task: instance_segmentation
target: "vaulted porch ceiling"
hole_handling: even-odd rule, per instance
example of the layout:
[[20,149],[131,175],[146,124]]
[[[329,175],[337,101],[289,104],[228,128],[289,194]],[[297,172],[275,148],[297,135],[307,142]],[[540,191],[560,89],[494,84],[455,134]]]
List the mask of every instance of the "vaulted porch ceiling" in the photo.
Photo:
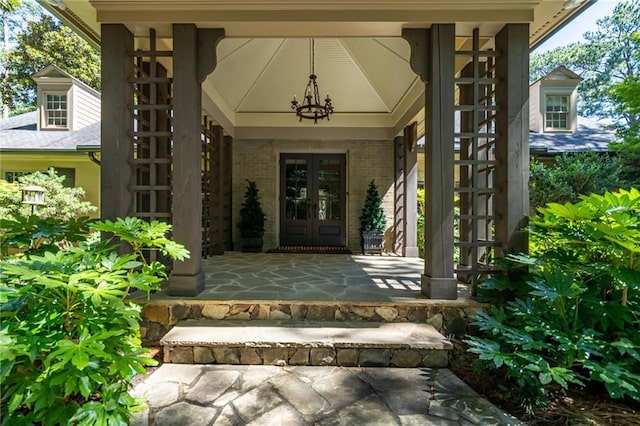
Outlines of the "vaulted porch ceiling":
[[[322,97],[329,93],[336,111],[329,122],[321,121],[319,127],[346,128],[359,128],[361,133],[368,129],[368,137],[389,139],[393,137],[423,106],[424,85],[410,67],[410,46],[403,38],[319,38],[315,40],[315,71]],[[294,94],[301,100],[310,72],[310,38],[227,38],[218,45],[218,66],[203,84],[203,90],[215,106],[205,101],[205,107],[221,109],[214,117],[223,115],[229,119],[229,124],[245,137],[257,137],[266,129],[301,127],[290,107]],[[469,49],[467,38],[459,38],[457,44],[458,49]],[[287,129],[289,137],[297,133]],[[458,67],[465,65],[463,58]],[[482,39],[486,44],[490,39]]]

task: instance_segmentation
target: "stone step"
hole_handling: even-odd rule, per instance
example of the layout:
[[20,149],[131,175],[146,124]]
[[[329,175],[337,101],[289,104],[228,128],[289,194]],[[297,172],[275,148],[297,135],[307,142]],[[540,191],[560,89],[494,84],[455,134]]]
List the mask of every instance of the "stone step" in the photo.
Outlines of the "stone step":
[[318,321],[345,321],[415,323],[427,323],[433,325],[437,330],[446,335],[454,335],[465,334],[468,319],[480,310],[486,309],[489,305],[467,300],[448,301],[424,299],[389,302],[302,301],[248,300],[239,301],[209,300],[181,300],[175,298],[170,300],[137,300],[143,304],[141,327],[141,335],[144,344],[149,346],[158,345],[161,338],[179,322],[190,320],[260,321],[267,320]]
[[448,363],[448,351],[452,349],[452,344],[431,325],[423,323],[379,323],[355,321],[323,322],[283,320],[242,321],[224,320],[186,320],[178,323],[161,340],[164,350],[164,362],[173,363],[268,365],[327,365],[377,367],[446,367]]

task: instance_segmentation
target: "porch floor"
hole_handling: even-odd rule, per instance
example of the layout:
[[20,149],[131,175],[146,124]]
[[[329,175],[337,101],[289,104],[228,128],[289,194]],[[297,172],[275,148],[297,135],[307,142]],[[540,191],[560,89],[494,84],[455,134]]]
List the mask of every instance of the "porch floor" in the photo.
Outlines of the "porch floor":
[[[424,264],[421,258],[408,258],[391,255],[372,256],[341,254],[244,253],[238,252],[227,252],[223,255],[208,258],[203,261],[203,270],[205,274],[205,289],[193,300],[252,300],[378,302],[395,302],[428,301],[421,293],[421,276]],[[458,284],[458,301],[470,301],[470,288],[463,284]],[[172,297],[161,291],[151,296],[152,300],[185,300],[181,297]]]

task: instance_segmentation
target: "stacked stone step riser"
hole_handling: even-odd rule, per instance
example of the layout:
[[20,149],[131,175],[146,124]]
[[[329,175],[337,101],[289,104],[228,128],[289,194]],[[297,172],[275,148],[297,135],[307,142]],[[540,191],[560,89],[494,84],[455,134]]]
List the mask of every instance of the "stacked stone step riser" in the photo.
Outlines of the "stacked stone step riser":
[[150,302],[145,305],[142,312],[141,333],[144,345],[157,345],[160,339],[180,321],[192,319],[239,320],[282,320],[339,321],[395,322],[427,323],[433,326],[444,335],[458,334],[466,329],[469,318],[479,310],[485,309],[487,305],[473,302],[465,303],[432,302],[420,303],[348,303],[279,302],[261,301],[255,303],[216,301],[192,301],[188,302]]
[[164,363],[197,364],[268,365],[316,366],[371,367],[390,367],[411,368],[420,367],[441,368],[448,367],[448,351],[444,350],[409,348],[402,348],[302,347],[265,347],[233,346],[189,346],[167,345],[164,349]]

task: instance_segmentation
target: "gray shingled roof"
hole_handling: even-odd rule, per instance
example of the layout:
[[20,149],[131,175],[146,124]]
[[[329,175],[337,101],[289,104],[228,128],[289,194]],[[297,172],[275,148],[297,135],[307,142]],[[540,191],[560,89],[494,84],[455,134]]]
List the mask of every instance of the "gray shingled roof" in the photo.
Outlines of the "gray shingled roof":
[[608,146],[610,142],[614,141],[616,135],[613,131],[605,129],[602,123],[596,120],[584,117],[578,117],[578,130],[574,133],[554,133],[556,134],[530,132],[530,150],[543,151],[552,154],[567,152],[594,151],[602,152],[608,150]]
[[95,123],[76,131],[37,131],[37,111],[27,113],[0,120],[0,151],[24,152],[37,151],[68,152],[73,152],[79,149],[100,149],[100,122]]
[[[536,133],[530,130],[530,149],[540,153],[559,154],[565,152],[571,152],[590,151],[603,152],[608,150],[609,143],[615,140],[615,134],[612,130],[607,130],[602,123],[596,120],[584,117],[578,117],[578,130],[574,133]],[[458,129],[460,125],[460,120],[459,113],[455,114],[455,128]],[[423,136],[418,141],[418,146],[422,148],[425,142]],[[459,141],[455,140],[455,149],[459,150]]]

